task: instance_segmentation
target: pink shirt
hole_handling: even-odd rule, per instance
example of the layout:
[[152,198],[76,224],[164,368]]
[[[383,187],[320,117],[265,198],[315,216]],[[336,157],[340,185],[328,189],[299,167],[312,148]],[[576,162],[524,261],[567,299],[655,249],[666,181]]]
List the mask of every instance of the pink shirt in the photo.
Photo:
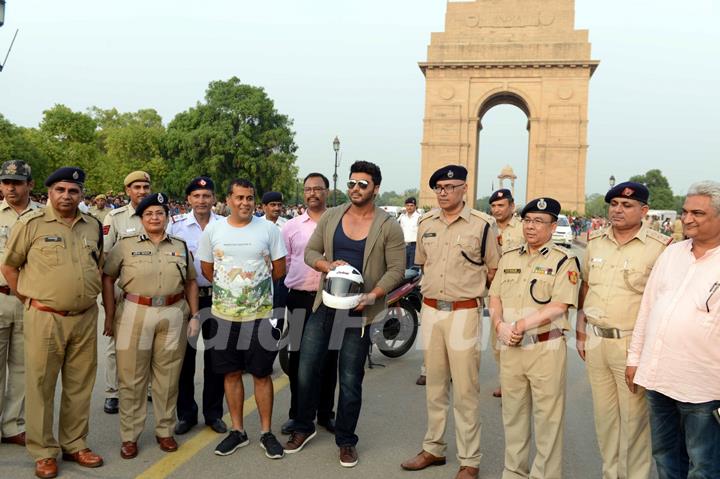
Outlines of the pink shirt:
[[304,260],[305,248],[309,239],[318,224],[310,218],[306,211],[301,215],[290,220],[282,227],[282,236],[287,250],[286,263],[286,277],[284,282],[287,287],[291,289],[306,291],[317,291],[320,283],[321,273],[307,266]]
[[691,250],[693,240],[687,240],[669,246],[659,257],[652,271],[644,292],[627,359],[627,366],[638,366],[634,383],[682,402],[699,403],[720,399],[720,266],[720,247],[710,250],[702,257],[696,259]]

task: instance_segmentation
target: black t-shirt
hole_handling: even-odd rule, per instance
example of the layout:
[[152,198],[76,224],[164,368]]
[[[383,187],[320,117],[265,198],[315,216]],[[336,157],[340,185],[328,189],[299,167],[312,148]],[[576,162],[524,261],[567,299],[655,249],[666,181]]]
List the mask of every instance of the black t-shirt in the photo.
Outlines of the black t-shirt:
[[333,260],[342,260],[353,266],[362,274],[363,269],[363,261],[366,239],[358,240],[353,240],[347,237],[343,229],[342,221],[340,221],[334,235],[333,242],[333,248],[334,256]]

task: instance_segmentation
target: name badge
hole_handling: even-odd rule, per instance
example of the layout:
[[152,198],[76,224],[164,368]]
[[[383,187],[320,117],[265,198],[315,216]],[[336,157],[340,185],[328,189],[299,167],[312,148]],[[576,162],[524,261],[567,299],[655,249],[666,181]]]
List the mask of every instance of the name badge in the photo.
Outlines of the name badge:
[[63,241],[62,237],[56,236],[46,236],[44,239],[45,242],[55,242],[60,243]]
[[145,256],[152,255],[152,252],[150,251],[134,251],[130,254],[133,256]]
[[517,274],[521,273],[521,269],[505,269],[502,271],[506,274]]
[[425,238],[435,237],[438,235],[435,233],[429,232],[425,232],[422,237]]
[[135,232],[136,230],[136,228],[128,228],[125,230],[126,234],[130,234]]
[[555,271],[551,268],[544,268],[540,266],[536,266],[533,271],[533,273],[537,274],[546,275],[553,275]]

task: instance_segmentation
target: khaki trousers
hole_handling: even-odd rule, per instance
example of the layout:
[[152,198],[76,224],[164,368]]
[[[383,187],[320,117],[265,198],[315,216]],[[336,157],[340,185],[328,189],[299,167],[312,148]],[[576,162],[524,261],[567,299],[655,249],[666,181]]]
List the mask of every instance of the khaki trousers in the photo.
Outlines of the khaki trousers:
[[2,418],[0,429],[1,437],[10,437],[24,432],[25,384],[24,340],[23,325],[23,305],[17,298],[0,293],[0,414]]
[[[105,337],[105,346],[104,350],[105,364],[105,398],[119,398],[118,387],[118,380],[116,354],[116,345],[114,337]],[[119,311],[120,305],[123,301],[123,290],[115,282],[114,289],[114,293],[116,308],[116,314],[114,320],[116,324],[119,319]]]
[[179,378],[187,342],[186,330],[189,308],[185,300],[166,307],[152,307],[142,306],[125,300],[121,306],[115,328],[117,362],[118,368],[120,427],[122,441],[137,441],[144,428],[147,412],[147,402],[146,398],[148,382],[152,383],[153,399],[152,403],[156,423],[155,428],[155,435],[159,437],[171,437],[174,431]]
[[478,467],[481,459],[480,446],[481,429],[479,388],[481,309],[476,308],[446,312],[423,305],[421,312],[422,318],[422,334],[425,351],[426,381],[426,391],[428,423],[422,449],[436,456],[444,456],[447,445],[444,439],[449,405],[450,382],[452,378],[453,403],[458,459],[462,466]]
[[[506,446],[503,479],[529,478],[536,479],[560,479],[562,475],[562,457],[565,399],[567,349],[564,337],[522,347],[509,347],[502,345],[500,351],[501,361],[502,413]],[[531,470],[529,463],[531,432],[531,419],[534,428],[536,453]]]
[[633,336],[617,339],[608,339],[597,337],[589,330],[586,343],[586,364],[588,376],[592,391],[594,416],[597,438],[603,463],[603,479],[641,479],[649,477],[651,469],[651,455],[649,417],[645,397],[645,390],[639,386],[635,395],[630,392],[625,381],[625,369],[628,349]]
[[[24,311],[24,324],[26,379],[26,442],[28,451],[34,459],[55,458],[60,451],[72,453],[85,449],[92,391],[95,381],[97,362],[97,326],[98,308],[95,304],[81,315],[64,317],[56,314],[40,311],[26,305]],[[59,445],[53,434],[53,416],[56,382],[61,373],[62,391],[59,415]]]

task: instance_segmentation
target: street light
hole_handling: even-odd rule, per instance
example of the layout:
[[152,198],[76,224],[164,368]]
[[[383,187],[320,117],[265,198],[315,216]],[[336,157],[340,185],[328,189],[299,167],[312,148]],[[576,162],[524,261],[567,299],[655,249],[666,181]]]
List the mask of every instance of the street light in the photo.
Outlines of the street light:
[[0,26],[3,26],[5,18],[5,9],[6,1],[4,0],[0,0]]
[[610,188],[612,188],[614,187],[616,183],[616,178],[612,174],[609,178],[609,184]]
[[334,206],[337,206],[337,179],[338,157],[338,153],[340,149],[340,142],[337,136],[336,136],[333,142],[333,149],[335,153],[334,170],[333,178],[334,202]]

